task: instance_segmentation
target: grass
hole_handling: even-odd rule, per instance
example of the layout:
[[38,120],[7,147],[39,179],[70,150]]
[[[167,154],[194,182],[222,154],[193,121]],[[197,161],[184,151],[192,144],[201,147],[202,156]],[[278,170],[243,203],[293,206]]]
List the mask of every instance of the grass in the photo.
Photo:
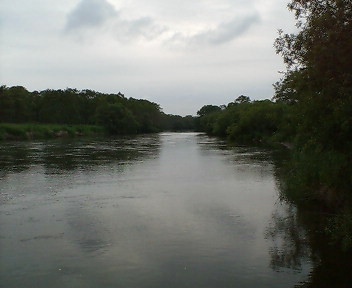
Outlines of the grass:
[[306,152],[295,151],[291,151],[291,157],[281,165],[277,172],[282,188],[282,197],[289,202],[294,203],[302,211],[314,211],[322,215],[319,228],[324,232],[328,242],[344,251],[352,251],[352,196],[351,192],[352,182],[352,169],[350,163],[349,157],[341,153],[334,151],[318,152],[314,151]]
[[103,126],[87,125],[68,125],[46,124],[27,123],[25,124],[0,123],[0,140],[18,140],[41,139],[45,139],[65,137],[73,137],[86,136],[101,135],[105,134],[105,130]]

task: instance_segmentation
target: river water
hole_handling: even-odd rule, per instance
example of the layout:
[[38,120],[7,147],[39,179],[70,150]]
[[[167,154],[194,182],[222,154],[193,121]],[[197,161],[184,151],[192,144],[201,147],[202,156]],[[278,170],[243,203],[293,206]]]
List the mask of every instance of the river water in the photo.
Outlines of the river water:
[[298,263],[287,265],[277,265],[285,262],[285,234],[280,229],[280,219],[291,220],[296,211],[279,200],[279,185],[275,175],[271,150],[243,147],[230,147],[224,142],[198,133],[162,133],[158,134],[110,139],[64,139],[51,141],[17,142],[5,142],[0,145],[0,287],[8,288],[15,287],[154,287],[237,287],[241,288],[292,287],[306,280],[312,268],[308,250],[303,252]]

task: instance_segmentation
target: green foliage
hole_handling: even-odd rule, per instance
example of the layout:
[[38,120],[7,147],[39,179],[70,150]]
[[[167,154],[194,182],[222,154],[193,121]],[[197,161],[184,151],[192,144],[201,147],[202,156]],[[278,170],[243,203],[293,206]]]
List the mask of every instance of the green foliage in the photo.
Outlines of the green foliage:
[[214,130],[214,124],[218,118],[221,114],[221,112],[214,112],[207,114],[200,117],[199,122],[200,130],[206,132],[206,133],[211,135],[215,135]]
[[350,151],[350,143],[352,139],[352,71],[351,67],[352,59],[351,49],[352,45],[352,2],[346,0],[312,1],[302,1],[292,0],[289,5],[289,9],[293,11],[297,19],[297,25],[300,30],[297,34],[285,34],[281,31],[275,43],[277,53],[281,54],[288,67],[288,71],[283,79],[275,85],[276,94],[274,98],[297,105],[301,116],[297,118],[299,130],[298,144],[303,145],[308,142],[320,150],[333,150],[346,153]]
[[322,152],[318,153],[314,151],[307,153],[296,149],[290,153],[290,157],[285,157],[285,161],[280,160],[281,163],[276,162],[276,175],[279,179],[281,194],[282,198],[298,207],[300,213],[313,213],[319,217],[319,233],[323,234],[325,238],[326,244],[332,245],[337,250],[352,251],[352,219],[351,206],[352,196],[350,187],[352,183],[352,168],[348,159],[345,159],[344,154],[336,154],[336,152]]
[[[84,99],[83,94],[74,89],[58,90],[48,90],[50,89],[40,92],[40,100],[38,104],[38,121],[42,123],[74,124],[92,124],[92,122],[87,119],[83,119],[83,108],[87,109],[83,102]],[[93,113],[92,109],[90,112]]]
[[285,181],[286,185],[285,194],[288,200],[291,200],[297,203],[304,201],[316,202],[325,207],[332,209],[338,209],[343,206],[352,204],[352,195],[350,189],[352,182],[352,169],[350,160],[343,154],[335,151],[323,152],[309,151],[298,151],[297,148],[287,166],[288,172]]
[[126,103],[126,107],[132,112],[138,124],[137,133],[150,133],[159,132],[161,129],[161,110],[159,105],[155,103],[146,100],[140,99],[129,98]]
[[212,125],[211,131],[216,135],[223,137],[227,136],[228,134],[228,129],[233,123],[237,123],[239,120],[239,108],[238,104],[233,106],[230,105],[220,113],[218,114],[216,119],[215,122],[209,122],[209,125]]
[[27,121],[31,118],[33,111],[33,104],[34,98],[24,87],[20,86],[16,86],[9,88],[5,86],[1,86],[0,91],[0,122],[12,122],[19,123]]
[[86,136],[101,135],[105,133],[105,129],[101,126],[85,125],[64,125],[42,124],[36,124],[30,123],[24,124],[2,123],[0,125],[0,140],[17,140],[54,138],[70,136],[72,137],[79,136]]
[[25,127],[19,125],[13,124],[1,124],[0,127],[0,139],[2,139],[2,140],[6,139],[10,136],[16,138],[25,138],[26,134],[26,130]]
[[317,202],[319,207],[324,207],[336,214],[327,228],[336,242],[340,242],[343,247],[352,247],[351,229],[352,225],[350,208],[352,204],[351,188],[352,184],[352,106],[352,2],[348,0],[329,0],[325,1],[313,0],[292,0],[287,7],[296,14],[298,32],[294,34],[286,34],[281,30],[275,42],[276,52],[281,55],[287,65],[287,71],[283,78],[275,84],[275,100],[285,104],[290,108],[285,117],[290,121],[289,134],[295,134],[294,141],[296,148],[290,161],[285,193],[286,197],[296,203]]
[[[165,126],[162,122],[162,113],[158,104],[145,100],[139,100],[131,98],[127,99],[122,93],[112,94],[104,94],[90,90],[85,90],[79,91],[75,89],[55,90],[49,89],[38,92],[28,92],[24,87],[20,86],[10,87],[0,86],[0,123],[34,123],[51,124],[74,125],[82,124],[87,125],[93,125],[97,123],[105,126],[109,133],[114,134],[126,134],[158,132]],[[66,130],[71,135],[73,131]]]
[[196,118],[190,115],[184,117],[177,115],[168,114],[162,113],[161,124],[162,122],[162,130],[167,131],[192,131],[196,129]]
[[132,134],[137,132],[137,128],[138,126],[137,122],[131,112],[121,104],[117,103],[113,104],[105,103],[98,107],[96,114],[97,124],[103,125],[107,129],[110,134]]
[[245,103],[249,103],[250,101],[250,97],[242,95],[238,96],[240,97],[237,97],[234,103],[238,104]]
[[278,105],[269,101],[256,101],[252,103],[244,103],[239,105],[238,112],[238,121],[231,124],[227,130],[230,139],[236,140],[244,142],[261,142],[266,141],[275,134],[278,130],[278,124],[280,120],[278,113]]
[[250,101],[247,96],[240,97],[233,103],[229,103],[225,109],[215,110],[206,114],[200,112],[199,123],[200,129],[209,134],[226,137],[237,142],[249,142],[254,143],[280,141],[294,138],[293,134],[295,130],[292,124],[286,119],[289,108],[285,103],[275,103],[269,100],[259,101]]
[[211,105],[206,105],[202,107],[197,113],[197,115],[201,117],[209,114],[215,113],[221,111],[221,108],[219,106]]
[[340,213],[333,217],[331,217],[329,223],[325,229],[328,234],[332,240],[332,244],[337,244],[341,247],[343,251],[347,251],[351,249],[352,245],[352,213],[349,209],[345,209],[342,213]]
[[[352,69],[350,64],[352,60],[352,2],[345,0],[338,0],[320,1],[316,0],[304,1],[292,0],[288,6],[295,14],[299,31],[295,34],[284,34],[282,30],[275,42],[277,53],[281,54],[287,66],[287,71],[283,79],[275,84],[275,99],[290,106],[293,113],[288,117],[295,128],[291,131],[296,134],[294,140],[297,148],[294,171],[303,174],[296,177],[302,182],[302,186],[310,187],[310,191],[315,190],[325,202],[333,201],[331,199],[350,199],[351,176],[352,150]],[[323,189],[330,193],[322,193]]]

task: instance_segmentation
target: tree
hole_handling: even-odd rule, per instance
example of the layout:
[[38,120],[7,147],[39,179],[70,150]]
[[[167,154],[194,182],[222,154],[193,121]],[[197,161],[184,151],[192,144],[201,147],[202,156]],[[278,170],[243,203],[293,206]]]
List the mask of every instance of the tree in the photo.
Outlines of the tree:
[[216,112],[218,112],[222,110],[219,106],[211,105],[204,105],[197,113],[197,115],[201,117],[206,115],[209,114]]
[[23,123],[27,121],[31,121],[33,116],[33,100],[30,93],[24,87],[20,86],[15,86],[11,87],[1,86],[0,93],[0,121],[2,122]]
[[275,43],[277,53],[281,54],[287,66],[287,71],[282,80],[275,84],[276,95],[275,99],[297,105],[299,113],[299,135],[300,143],[322,150],[328,150],[349,151],[352,140],[352,65],[352,7],[352,2],[348,0],[292,0],[287,7],[295,14],[299,31],[295,34],[286,34],[280,31]]
[[107,129],[110,134],[133,134],[137,132],[137,127],[138,125],[132,113],[126,108],[122,105],[118,103],[113,104],[105,103],[97,108],[96,115],[97,123],[103,125]]
[[147,100],[139,99],[129,98],[125,104],[128,109],[132,112],[138,124],[138,133],[150,133],[157,132],[161,130],[161,109],[159,105],[155,103],[151,102]]
[[244,103],[248,103],[250,102],[250,98],[248,96],[240,95],[240,96],[236,98],[235,103],[238,104]]
[[302,194],[306,191],[308,196],[301,197],[307,199],[316,199],[323,202],[327,206],[331,206],[350,203],[351,208],[352,198],[351,190],[352,180],[352,54],[352,0],[292,0],[287,7],[296,14],[298,32],[294,34],[286,34],[281,30],[275,42],[276,51],[282,56],[288,68],[282,80],[275,84],[275,100],[291,104],[296,115],[296,152],[291,171],[294,179],[300,179],[300,187],[296,188]]

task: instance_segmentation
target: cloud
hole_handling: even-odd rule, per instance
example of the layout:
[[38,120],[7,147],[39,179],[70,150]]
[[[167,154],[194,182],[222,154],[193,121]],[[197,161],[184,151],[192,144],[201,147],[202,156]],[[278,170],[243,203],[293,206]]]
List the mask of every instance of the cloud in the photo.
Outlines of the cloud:
[[68,14],[65,28],[65,32],[76,33],[81,34],[82,32],[86,32],[96,28],[104,28],[105,33],[106,31],[118,41],[123,42],[134,40],[141,38],[148,41],[151,41],[163,33],[167,28],[157,24],[155,22],[151,17],[142,17],[135,19],[125,19],[121,17],[121,11],[116,10],[112,5],[105,0],[83,0]]
[[[66,31],[78,33],[91,30],[92,28],[103,27],[106,34],[106,32],[117,41],[123,43],[141,40],[147,42],[158,40],[170,47],[183,47],[203,45],[218,45],[230,42],[243,34],[256,23],[260,21],[260,15],[255,11],[242,15],[237,11],[240,15],[229,21],[220,23],[211,29],[207,28],[203,28],[194,34],[190,34],[180,27],[176,27],[169,23],[159,23],[152,18],[146,16],[134,19],[126,18],[124,11],[117,10],[106,0],[82,0],[71,12],[67,17]],[[193,21],[193,25],[206,27],[209,23],[202,21]]]
[[103,25],[107,21],[112,18],[118,16],[118,13],[112,5],[105,0],[82,0],[67,17],[67,21],[65,29],[67,31],[71,31],[76,30],[82,28],[88,28],[97,27]]
[[201,31],[195,34],[189,36],[182,33],[175,33],[170,40],[176,44],[197,45],[202,45],[206,44],[213,45],[218,45],[233,41],[235,39],[243,34],[255,24],[260,22],[260,17],[258,13],[253,13],[244,17],[237,17],[230,21],[218,24],[215,28]]
[[131,20],[117,19],[116,18],[112,30],[113,35],[114,35],[118,41],[126,41],[136,40],[140,38],[147,41],[151,41],[157,38],[161,35],[168,30],[168,28],[158,24],[150,17],[144,17],[140,18]]
[[237,17],[230,22],[222,23],[215,29],[195,36],[194,39],[200,42],[207,42],[213,44],[222,44],[233,40],[241,35],[245,32],[254,24],[260,21],[260,18],[258,14],[254,14],[241,18],[242,17]]

